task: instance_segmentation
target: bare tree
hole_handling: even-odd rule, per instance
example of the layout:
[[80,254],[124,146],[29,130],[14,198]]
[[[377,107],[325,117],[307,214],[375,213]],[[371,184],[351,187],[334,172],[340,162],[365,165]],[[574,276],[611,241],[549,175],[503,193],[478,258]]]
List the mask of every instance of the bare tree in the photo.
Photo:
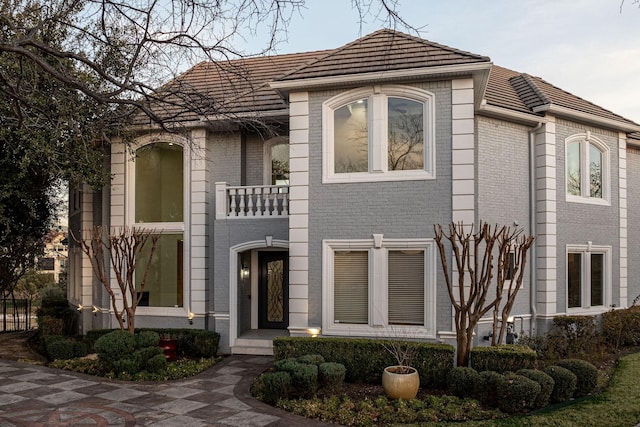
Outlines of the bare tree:
[[[494,308],[494,330],[497,334],[497,322],[506,275],[511,268],[518,273],[514,282],[511,278],[507,296],[507,303],[502,309],[501,317],[505,325],[517,293],[521,285],[526,257],[526,253],[533,241],[532,235],[518,239],[521,230],[512,231],[510,227],[490,226],[483,222],[475,233],[472,227],[454,223],[449,224],[449,233],[445,233],[441,225],[434,225],[435,240],[439,250],[443,273],[451,303],[454,308],[457,348],[457,366],[467,366],[472,343],[473,334],[479,320]],[[445,240],[449,242],[453,255],[454,268],[457,273],[457,281],[452,280],[447,259],[447,247]],[[495,254],[496,249],[498,253],[497,269],[498,273],[498,281],[494,284]],[[517,255],[512,268],[508,257],[511,250]],[[494,299],[490,299],[489,294],[492,286],[496,286],[496,294]],[[503,335],[505,331],[501,328],[499,335]]]
[[[88,257],[91,263],[93,272],[110,296],[112,308],[121,330],[125,330],[125,318],[128,330],[133,335],[135,327],[135,315],[136,309],[142,297],[147,277],[159,238],[159,234],[152,234],[152,231],[133,227],[125,227],[113,230],[108,236],[102,227],[98,226],[89,231],[89,237],[79,239],[74,236],[74,240],[80,244],[83,251]],[[144,246],[150,240],[151,245],[142,276],[137,290],[134,273],[140,262],[139,256]],[[119,306],[117,296],[111,287],[108,273],[111,268],[121,293],[121,306]]]

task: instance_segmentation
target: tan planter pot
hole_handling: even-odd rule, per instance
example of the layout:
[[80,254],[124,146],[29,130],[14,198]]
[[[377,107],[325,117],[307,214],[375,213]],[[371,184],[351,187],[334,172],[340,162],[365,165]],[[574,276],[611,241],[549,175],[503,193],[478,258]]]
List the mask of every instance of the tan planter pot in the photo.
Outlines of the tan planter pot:
[[[400,398],[406,400],[410,400],[416,397],[419,388],[420,382],[418,373],[416,369],[408,366],[389,366],[384,369],[382,377],[382,385],[386,395],[390,398],[395,399]],[[411,371],[408,373],[400,373],[403,371],[407,371]]]

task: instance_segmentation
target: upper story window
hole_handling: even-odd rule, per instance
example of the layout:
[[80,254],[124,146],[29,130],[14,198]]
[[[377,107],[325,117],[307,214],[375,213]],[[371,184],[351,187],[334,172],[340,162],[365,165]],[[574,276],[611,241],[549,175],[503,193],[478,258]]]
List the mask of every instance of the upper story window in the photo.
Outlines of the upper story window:
[[276,137],[264,143],[264,185],[289,185],[290,166],[290,158],[288,138]]
[[609,204],[610,173],[609,162],[609,149],[604,143],[588,133],[570,136],[566,141],[566,192],[568,201],[601,204]]
[[[161,142],[144,145],[136,150],[134,180],[134,198],[133,221],[134,225],[162,233],[150,266],[143,291],[141,284],[144,270],[136,270],[136,287],[140,297],[140,306],[161,307],[183,307],[184,295],[184,262],[185,256],[184,233],[185,227],[184,220],[185,216],[184,212],[185,200],[184,149],[180,144]],[[139,259],[148,260],[150,247],[148,243],[139,255]]]
[[432,179],[435,172],[433,110],[434,95],[421,89],[402,86],[377,86],[369,88],[360,88],[337,96],[325,102],[323,106],[323,182],[357,182],[418,179]]

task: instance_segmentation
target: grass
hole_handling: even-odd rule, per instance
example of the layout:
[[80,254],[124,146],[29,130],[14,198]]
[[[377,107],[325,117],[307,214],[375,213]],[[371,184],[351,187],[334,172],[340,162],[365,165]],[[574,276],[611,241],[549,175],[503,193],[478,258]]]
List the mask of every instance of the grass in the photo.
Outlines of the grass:
[[[529,415],[489,421],[475,421],[464,423],[465,427],[483,426],[518,427],[542,427],[546,426],[561,427],[602,426],[614,427],[618,426],[630,427],[640,423],[640,366],[640,353],[635,353],[621,358],[617,369],[607,389],[596,397],[582,400],[569,405],[564,405],[560,407],[548,407],[541,411]],[[439,423],[438,426],[455,425],[452,423]],[[431,424],[420,424],[426,426]]]

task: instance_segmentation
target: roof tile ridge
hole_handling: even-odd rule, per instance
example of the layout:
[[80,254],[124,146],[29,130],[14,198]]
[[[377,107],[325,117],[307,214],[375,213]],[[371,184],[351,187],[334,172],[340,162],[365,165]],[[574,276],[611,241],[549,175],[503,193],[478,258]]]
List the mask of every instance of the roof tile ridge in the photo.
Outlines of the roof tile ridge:
[[552,103],[548,96],[544,92],[535,82],[535,77],[530,75],[526,73],[521,73],[520,75],[524,80],[536,94],[540,99],[543,105],[548,105]]

